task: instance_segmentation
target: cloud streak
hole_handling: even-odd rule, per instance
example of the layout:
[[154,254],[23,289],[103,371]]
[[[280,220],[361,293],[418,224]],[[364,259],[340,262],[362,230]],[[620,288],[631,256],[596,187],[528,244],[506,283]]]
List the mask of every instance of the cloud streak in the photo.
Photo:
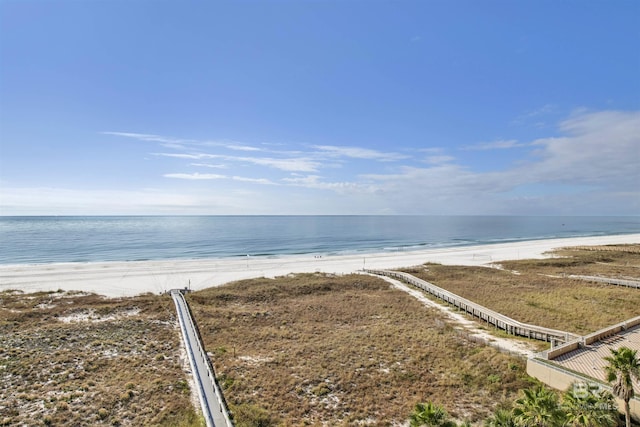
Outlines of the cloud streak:
[[323,154],[332,157],[343,157],[359,159],[374,160],[386,162],[397,161],[409,158],[409,156],[401,154],[389,152],[385,152],[359,147],[338,146],[322,145],[316,145],[311,147],[318,150]]
[[162,175],[166,178],[180,179],[191,180],[212,180],[227,179],[228,177],[224,175],[216,174],[212,174],[190,173],[192,174],[184,173],[169,173]]
[[182,149],[204,147],[219,147],[235,151],[262,151],[262,149],[260,148],[245,144],[238,143],[234,141],[201,141],[193,139],[176,138],[153,134],[149,134],[129,132],[121,132],[108,131],[101,134],[129,138],[145,142],[155,142],[159,143],[163,146],[169,148]]
[[289,172],[312,172],[317,171],[321,164],[317,161],[302,157],[298,158],[286,158],[256,157],[247,157],[223,155],[218,154],[198,153],[191,154],[185,153],[153,153],[154,156],[193,160],[214,159],[238,163],[245,163],[267,167]]
[[275,185],[277,184],[265,178],[256,178],[237,176],[231,176],[216,174],[205,174],[195,172],[197,173],[170,173],[162,175],[166,178],[186,180],[196,180],[194,181],[202,180],[231,180],[235,181],[251,183],[263,185]]
[[514,139],[510,140],[502,140],[485,143],[481,143],[473,145],[468,145],[461,148],[464,150],[478,150],[485,151],[483,150],[510,149],[514,148],[525,147],[530,144],[518,143],[517,140]]
[[284,178],[282,181],[288,185],[319,190],[328,190],[343,194],[350,194],[370,191],[365,185],[355,182],[329,182],[323,181],[321,176],[315,175],[309,175],[307,176],[301,176],[288,178]]
[[[381,151],[363,147],[330,145],[288,145],[283,143],[258,150],[250,144],[235,143],[234,151],[245,151],[248,155],[238,156],[227,146],[208,145],[200,142],[170,151],[155,153],[155,156],[184,160],[185,171],[165,173],[161,176],[186,183],[200,181],[204,185],[225,181],[225,188],[248,190],[253,186],[262,186],[260,193],[251,193],[255,203],[258,194],[272,213],[308,212],[309,206],[314,206],[318,213],[369,213],[466,214],[550,214],[554,213],[573,214],[627,214],[640,212],[640,167],[640,112],[579,110],[560,121],[545,137],[531,140],[505,139],[473,144],[461,144],[447,149],[420,147],[402,153]],[[494,151],[496,156],[508,153],[509,165],[491,169],[475,170],[472,157],[450,155],[451,151]],[[111,133],[159,144],[182,143],[186,141],[149,134]],[[194,168],[234,170],[234,174],[222,174],[193,171]],[[527,115],[533,117],[554,113],[550,105]]]
[[[578,114],[560,123],[558,129],[565,135],[539,139],[527,144],[536,148],[531,157],[506,170],[480,173],[476,173],[459,164],[438,164],[426,168],[404,167],[394,174],[368,174],[366,178],[376,181],[381,193],[406,209],[410,209],[408,202],[428,210],[436,202],[449,204],[463,209],[464,203],[491,211],[491,207],[506,210],[509,202],[522,205],[523,199],[535,200],[540,206],[527,205],[535,213],[542,206],[554,212],[554,208],[548,201],[559,199],[551,189],[564,189],[562,207],[574,214],[582,213],[566,208],[572,205],[584,207],[588,198],[594,204],[588,212],[601,205],[600,200],[608,199],[613,193],[630,200],[631,204],[622,211],[628,213],[637,211],[640,199],[640,118],[640,112],[597,112]],[[542,188],[542,193],[530,192],[533,187]]]

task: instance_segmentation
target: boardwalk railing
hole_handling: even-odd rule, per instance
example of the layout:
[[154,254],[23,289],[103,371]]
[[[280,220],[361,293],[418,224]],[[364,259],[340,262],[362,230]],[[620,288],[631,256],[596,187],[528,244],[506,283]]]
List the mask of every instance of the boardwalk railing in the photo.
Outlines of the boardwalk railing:
[[193,320],[190,309],[180,290],[171,290],[170,294],[174,301],[183,338],[195,381],[203,413],[207,427],[233,427],[227,406],[215,376],[213,368],[204,349],[199,331]]
[[548,351],[540,353],[538,357],[549,360],[552,360],[562,355],[597,342],[609,337],[616,335],[623,331],[630,329],[640,324],[640,315],[620,323],[612,325],[587,335],[579,337],[573,340]]
[[623,279],[609,278],[596,276],[574,275],[567,276],[572,279],[578,279],[586,281],[622,286],[636,288],[640,288],[640,281],[628,280]]
[[597,251],[619,252],[636,253],[640,253],[640,246],[636,245],[599,245],[597,246],[583,246],[567,247],[562,249],[576,250]]
[[576,339],[576,335],[567,332],[524,323],[518,321],[503,315],[455,294],[428,282],[407,273],[387,270],[373,270],[365,269],[364,271],[371,274],[387,276],[401,280],[427,292],[432,295],[466,312],[471,315],[480,319],[512,335],[521,336],[553,343],[557,342],[567,342]]

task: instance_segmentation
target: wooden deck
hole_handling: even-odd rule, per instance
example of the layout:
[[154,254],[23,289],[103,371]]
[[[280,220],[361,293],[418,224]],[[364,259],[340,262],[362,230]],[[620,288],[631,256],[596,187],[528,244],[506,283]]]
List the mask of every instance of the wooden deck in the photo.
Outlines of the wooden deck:
[[[577,372],[582,373],[606,383],[605,367],[607,363],[603,358],[611,355],[610,349],[617,349],[621,347],[627,347],[640,352],[640,324],[617,334],[581,347],[552,359],[553,363],[563,367]],[[634,390],[640,390],[640,383],[635,379],[634,384]]]

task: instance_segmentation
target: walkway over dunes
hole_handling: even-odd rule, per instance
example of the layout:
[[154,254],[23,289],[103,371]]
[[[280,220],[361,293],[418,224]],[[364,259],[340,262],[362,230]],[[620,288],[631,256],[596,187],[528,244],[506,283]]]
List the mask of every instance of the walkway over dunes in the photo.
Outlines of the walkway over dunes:
[[204,417],[207,427],[233,427],[224,398],[215,378],[214,371],[202,344],[199,332],[192,318],[190,310],[181,290],[175,289],[169,292],[175,303],[181,331],[194,378]]
[[634,288],[640,288],[640,281],[634,280],[630,280],[604,277],[596,276],[574,275],[570,275],[569,278],[582,280],[597,283],[601,283]]
[[558,342],[566,342],[577,338],[577,336],[568,332],[543,327],[520,322],[480,305],[412,275],[407,273],[387,270],[364,270],[365,272],[376,275],[381,275],[396,278],[425,291],[430,294],[466,312],[471,315],[480,319],[512,335],[520,336],[549,342],[553,345]]

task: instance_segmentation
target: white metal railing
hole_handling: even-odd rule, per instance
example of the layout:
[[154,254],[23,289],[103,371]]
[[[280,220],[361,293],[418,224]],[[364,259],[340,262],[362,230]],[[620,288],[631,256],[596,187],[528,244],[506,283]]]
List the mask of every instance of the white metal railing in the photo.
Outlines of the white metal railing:
[[542,357],[551,360],[582,347],[587,346],[632,328],[640,324],[640,315],[622,322],[604,328],[561,345],[551,350],[541,353]]
[[[176,306],[180,327],[192,370],[197,386],[197,390],[206,423],[208,427],[223,427],[220,422],[221,417],[226,427],[233,427],[234,425],[230,418],[221,390],[218,384],[212,367],[205,352],[197,329],[189,311],[187,302],[180,290],[172,290],[170,293]],[[212,385],[221,415],[214,414],[211,401],[210,403],[204,387],[208,385]],[[206,375],[211,384],[204,384],[202,375],[195,357],[199,357],[205,365]],[[196,338],[195,343],[192,343],[186,328],[190,328]],[[216,417],[219,420],[217,425],[215,421]]]

